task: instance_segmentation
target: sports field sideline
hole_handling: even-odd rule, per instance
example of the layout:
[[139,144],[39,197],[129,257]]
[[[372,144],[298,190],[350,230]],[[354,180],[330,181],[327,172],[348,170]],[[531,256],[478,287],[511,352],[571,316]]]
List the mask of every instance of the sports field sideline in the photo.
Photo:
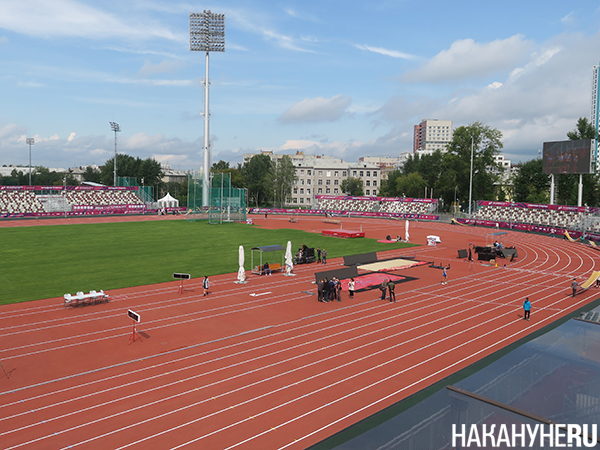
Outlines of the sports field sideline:
[[[213,276],[210,296],[202,297],[199,272],[180,295],[177,281],[108,291],[112,301],[100,305],[63,309],[61,297],[0,306],[0,359],[7,374],[0,382],[0,440],[6,448],[305,448],[420,390],[593,300],[598,294],[593,289],[573,299],[567,295],[572,277],[582,281],[598,266],[598,252],[578,244],[542,236],[508,232],[508,240],[520,250],[517,260],[489,266],[456,259],[457,250],[466,248],[469,242],[483,246],[490,230],[437,223],[411,223],[411,242],[422,246],[409,249],[388,248],[377,253],[384,260],[409,252],[415,259],[450,265],[448,285],[440,285],[440,271],[423,265],[402,271],[415,280],[397,285],[398,303],[381,302],[378,291],[358,292],[355,299],[323,304],[316,301],[313,272],[324,269],[316,264],[296,266],[294,276],[250,277],[248,285],[235,285],[236,271]],[[343,219],[343,227],[365,230],[367,239],[402,234],[404,221]],[[317,233],[323,228],[322,218],[302,218],[294,225],[284,217],[254,218],[257,225],[267,230],[291,228]],[[126,313],[131,308],[143,317],[137,329],[143,341],[129,342],[133,326]],[[533,305],[531,322],[522,321],[522,297],[529,296]],[[442,243],[433,248],[424,245],[428,234],[440,235]],[[341,267],[341,257],[332,258],[328,268]]]

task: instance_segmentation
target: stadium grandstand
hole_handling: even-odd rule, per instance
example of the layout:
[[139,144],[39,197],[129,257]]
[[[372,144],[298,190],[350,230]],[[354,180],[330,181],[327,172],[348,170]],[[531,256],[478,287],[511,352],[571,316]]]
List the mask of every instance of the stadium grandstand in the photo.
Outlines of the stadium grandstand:
[[0,186],[0,217],[4,218],[21,217],[64,215],[138,213],[146,212],[147,205],[140,197],[137,187],[76,186]]
[[[559,228],[579,230],[584,230],[590,227],[593,217],[598,216],[599,208],[595,207],[583,207],[559,205],[554,205],[504,202],[479,201],[476,213],[472,217],[478,219],[517,224],[533,224]],[[596,228],[592,224],[592,229]]]
[[436,213],[438,204],[437,199],[400,198],[380,197],[362,197],[340,196],[316,195],[315,199],[317,203],[317,209],[322,211],[351,212],[375,212],[393,215],[420,215],[424,214],[431,215]]

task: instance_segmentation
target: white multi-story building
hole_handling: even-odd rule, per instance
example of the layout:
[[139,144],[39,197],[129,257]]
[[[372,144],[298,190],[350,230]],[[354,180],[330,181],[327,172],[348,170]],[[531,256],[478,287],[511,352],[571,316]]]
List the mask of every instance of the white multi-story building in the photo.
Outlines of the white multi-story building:
[[[295,174],[297,178],[293,187],[291,201],[287,206],[296,206],[309,208],[315,206],[314,195],[345,195],[341,188],[342,181],[349,177],[361,178],[363,185],[363,191],[365,195],[376,196],[381,185],[381,170],[379,165],[362,161],[358,162],[345,162],[341,159],[328,156],[306,155],[298,150],[295,155],[289,155],[295,168]],[[271,151],[262,151],[259,153],[267,155],[275,162],[285,155],[275,154]],[[248,161],[256,154],[244,154],[244,162]]]
[[452,139],[452,121],[448,120],[428,119],[423,119],[419,124],[414,126],[413,151],[422,150],[431,151],[440,150],[444,151],[447,145]]

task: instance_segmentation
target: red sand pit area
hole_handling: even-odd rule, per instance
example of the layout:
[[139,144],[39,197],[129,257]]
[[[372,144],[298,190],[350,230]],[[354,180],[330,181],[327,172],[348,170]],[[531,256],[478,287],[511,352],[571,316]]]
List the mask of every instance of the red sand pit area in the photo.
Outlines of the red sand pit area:
[[[541,236],[509,232],[510,242],[518,248],[519,258],[512,262],[501,260],[498,268],[456,259],[457,250],[467,248],[469,242],[484,246],[486,229],[435,223],[411,223],[411,242],[423,244],[416,249],[416,259],[451,265],[446,286],[441,284],[441,270],[420,266],[403,270],[401,275],[418,279],[396,284],[397,303],[379,300],[379,290],[356,293],[352,302],[343,291],[342,302],[318,303],[313,273],[323,268],[315,263],[294,267],[295,276],[250,277],[247,285],[234,284],[236,273],[211,277],[211,295],[202,297],[201,279],[191,279],[180,295],[178,282],[112,291],[110,303],[65,310],[59,298],[0,307],[0,360],[9,377],[0,372],[0,440],[2,448],[81,449],[198,449],[302,449],[410,395],[595,299],[598,291],[591,289],[573,299],[567,295],[572,277],[582,281],[599,265],[600,253],[581,245]],[[343,227],[359,230],[361,223],[368,239],[403,233],[404,221],[344,219]],[[253,219],[257,225],[272,228],[301,228],[320,234],[321,218],[302,218],[292,225],[285,216]],[[128,344],[133,322],[126,316],[128,308],[142,315],[137,330],[143,340]],[[522,300],[529,295],[533,305],[531,321],[522,320]],[[381,251],[380,260],[414,253],[414,249]],[[439,235],[442,242],[435,247],[425,247],[427,234]],[[341,257],[329,260],[327,268],[341,268]]]

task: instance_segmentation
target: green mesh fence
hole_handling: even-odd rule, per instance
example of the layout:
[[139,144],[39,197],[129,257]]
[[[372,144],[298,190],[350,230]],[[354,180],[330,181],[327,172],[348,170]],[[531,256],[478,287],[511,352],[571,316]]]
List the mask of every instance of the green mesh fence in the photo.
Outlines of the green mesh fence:
[[135,177],[117,177],[117,186],[124,187],[138,187],[138,190],[134,192],[142,201],[146,203],[150,203],[154,202],[153,191],[153,187],[149,186],[139,186]]
[[246,190],[232,187],[231,182],[231,174],[227,173],[211,173],[209,199],[209,205],[203,207],[202,198],[202,175],[195,173],[188,176],[188,206],[187,219],[192,221],[199,220],[207,220],[212,224],[220,224],[226,222],[244,222],[246,219]]

